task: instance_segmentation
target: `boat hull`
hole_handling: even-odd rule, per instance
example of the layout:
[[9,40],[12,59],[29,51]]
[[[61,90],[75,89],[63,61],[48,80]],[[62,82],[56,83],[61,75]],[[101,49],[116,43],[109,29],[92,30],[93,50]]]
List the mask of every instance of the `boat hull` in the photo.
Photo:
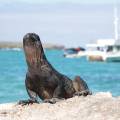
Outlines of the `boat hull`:
[[101,54],[101,53],[97,55],[93,54],[94,55],[90,54],[92,55],[87,55],[87,59],[90,61],[100,61],[113,62],[120,62],[120,53],[118,54],[106,54],[108,53],[104,54],[106,53]]
[[87,59],[90,61],[104,61],[102,57],[103,56],[96,56],[98,55],[94,56],[90,55],[91,56],[87,56]]

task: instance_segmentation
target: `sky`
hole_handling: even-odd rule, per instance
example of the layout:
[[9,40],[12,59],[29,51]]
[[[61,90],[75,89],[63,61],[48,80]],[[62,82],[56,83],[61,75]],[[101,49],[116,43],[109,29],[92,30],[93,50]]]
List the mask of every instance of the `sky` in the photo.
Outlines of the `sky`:
[[[42,42],[49,43],[64,45],[67,47],[78,46],[84,46],[88,43],[97,39],[102,38],[114,38],[114,26],[113,24],[114,20],[113,15],[114,17],[113,11],[114,1],[112,0],[58,0],[42,0],[44,1],[36,0],[11,0],[0,0],[0,27],[1,25],[0,34],[0,41],[17,41],[22,42],[23,37],[26,33],[30,32],[34,32],[38,34],[41,38]],[[118,9],[118,15],[120,18],[120,4],[117,3]]]
[[[83,3],[90,4],[94,4],[98,3],[96,4],[105,3],[103,4],[108,3],[114,3],[115,1],[115,0],[12,0],[12,2],[21,2],[34,3],[48,3],[46,4],[51,3],[58,3],[62,2],[63,3],[67,3],[65,2],[70,3],[70,2],[73,3]],[[0,0],[0,2],[4,3],[11,2],[11,0]],[[118,3],[120,1],[116,0]]]

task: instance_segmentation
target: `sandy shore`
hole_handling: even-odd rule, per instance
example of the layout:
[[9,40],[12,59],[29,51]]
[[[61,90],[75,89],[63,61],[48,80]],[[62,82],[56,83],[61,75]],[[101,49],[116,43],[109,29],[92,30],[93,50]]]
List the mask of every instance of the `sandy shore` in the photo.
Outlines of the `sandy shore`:
[[78,96],[65,100],[64,100],[53,105],[48,103],[35,104],[27,106],[19,106],[14,103],[5,104],[1,104],[0,107],[0,120],[120,120],[120,97],[114,98],[116,97],[112,97],[111,93],[107,92],[109,93],[98,93],[94,95],[86,97],[76,97]]

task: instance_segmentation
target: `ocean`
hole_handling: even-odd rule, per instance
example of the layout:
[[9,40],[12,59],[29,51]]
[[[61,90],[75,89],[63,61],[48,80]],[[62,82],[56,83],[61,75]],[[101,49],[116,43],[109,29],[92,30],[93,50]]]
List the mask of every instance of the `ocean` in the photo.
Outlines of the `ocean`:
[[[46,55],[51,64],[61,73],[66,75],[72,79],[74,79],[75,74],[76,75],[80,75],[87,83],[90,89],[93,93],[100,92],[110,92],[114,95],[112,96],[120,96],[120,72],[119,74],[120,68],[120,63],[116,63],[98,62],[90,62],[88,61],[84,58],[77,58],[73,59],[65,58],[63,56],[63,51],[61,50],[45,50]],[[26,91],[25,84],[25,77],[27,69],[27,67],[23,51],[13,50],[0,50],[0,103],[12,102],[16,102],[20,100],[28,99],[29,97]]]

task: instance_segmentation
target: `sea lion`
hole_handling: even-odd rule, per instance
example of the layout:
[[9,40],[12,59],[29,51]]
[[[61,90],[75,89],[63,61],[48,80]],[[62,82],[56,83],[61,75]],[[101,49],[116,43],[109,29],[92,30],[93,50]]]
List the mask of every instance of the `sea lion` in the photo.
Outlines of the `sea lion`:
[[82,96],[90,95],[91,93],[87,85],[79,76],[75,77],[75,80],[72,81],[71,79],[55,70],[55,69],[48,61],[44,53],[44,52],[40,38],[37,34],[33,33],[29,33],[25,35],[23,39],[23,47],[27,64],[28,68],[25,81],[26,89],[30,98],[29,100],[23,100],[18,103],[24,105],[26,104],[38,103],[37,96],[42,100],[45,102],[54,103],[55,103],[60,100],[70,98],[74,96],[75,95],[84,95]]

